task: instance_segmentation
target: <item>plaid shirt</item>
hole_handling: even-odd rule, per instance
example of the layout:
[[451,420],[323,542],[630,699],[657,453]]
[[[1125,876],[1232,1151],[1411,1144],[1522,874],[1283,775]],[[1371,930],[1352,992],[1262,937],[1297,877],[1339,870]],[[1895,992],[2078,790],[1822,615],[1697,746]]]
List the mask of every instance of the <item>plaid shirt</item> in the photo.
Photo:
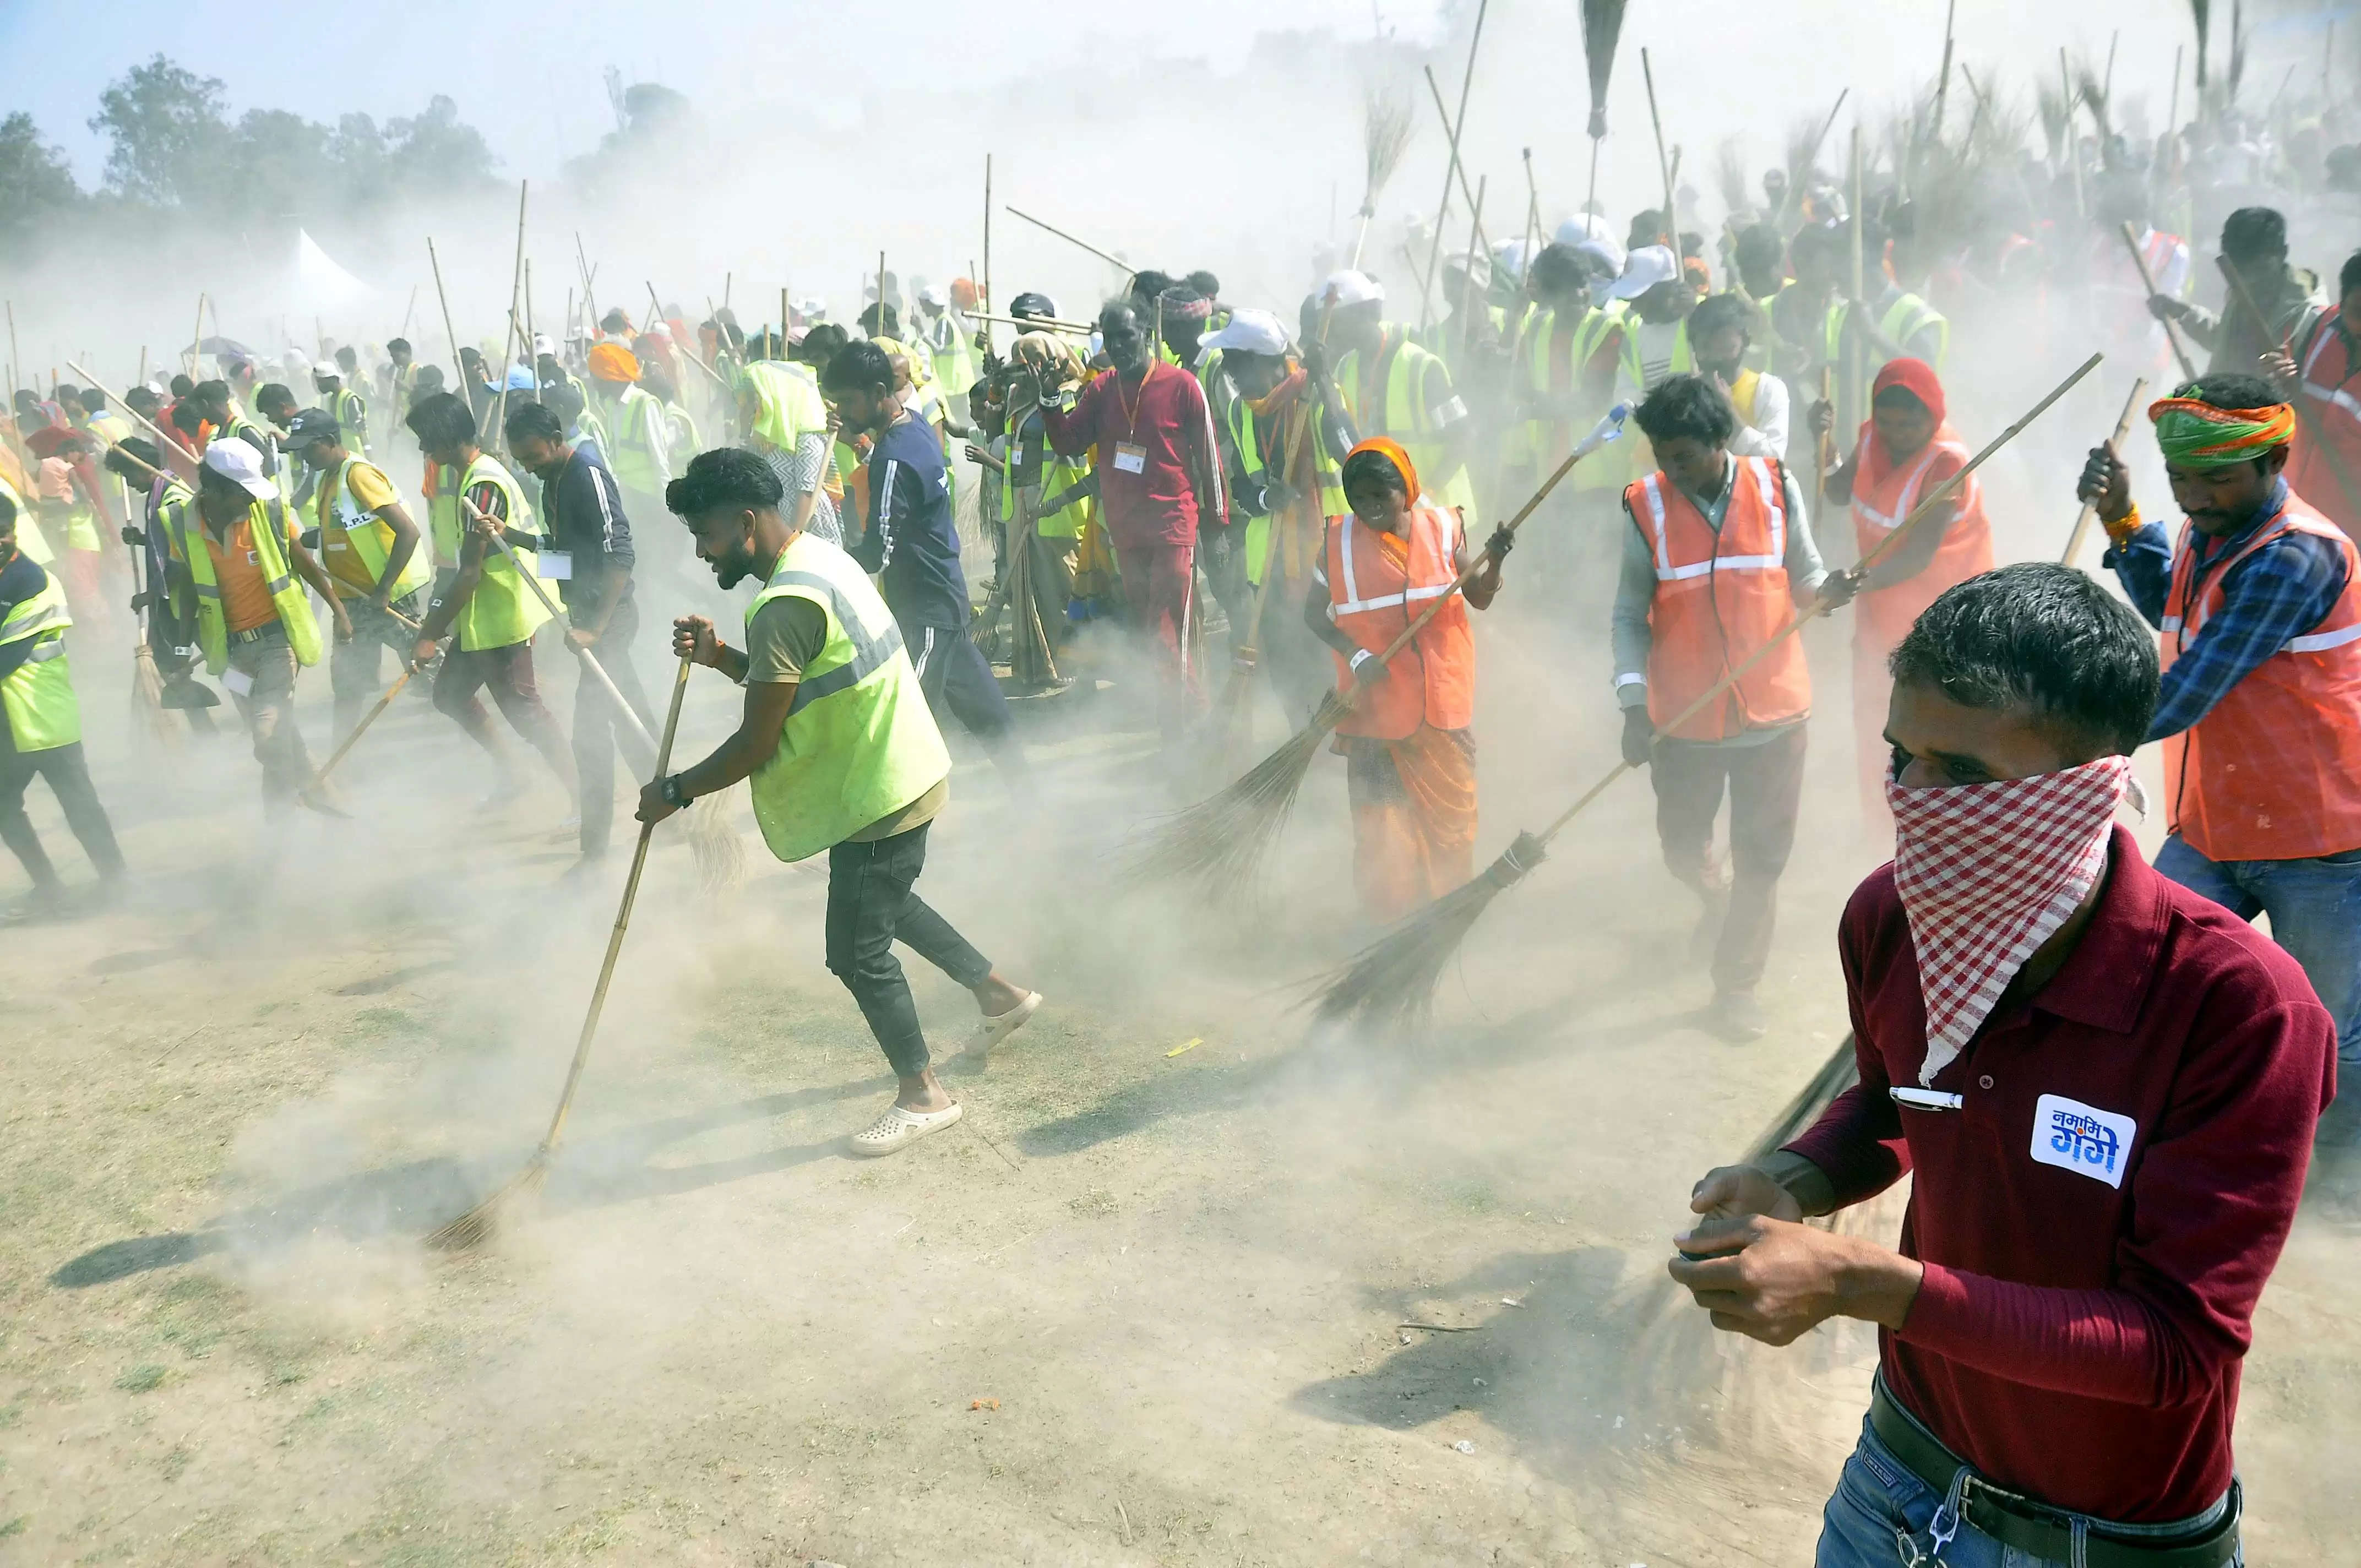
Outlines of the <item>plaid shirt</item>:
[[[2234,686],[2288,641],[2318,625],[2334,606],[2347,580],[2342,554],[2332,541],[2291,532],[2252,554],[2224,578],[2223,608],[2205,621],[2204,632],[2164,674],[2148,741],[2186,731],[2200,722]],[[2124,544],[2108,550],[2103,564],[2113,568],[2134,607],[2153,625],[2161,626],[2172,575],[2172,547],[2161,523],[2149,522]],[[2191,545],[2198,553],[2200,586],[2213,562],[2235,551],[2255,531],[2276,520],[2289,493],[2283,479],[2246,529],[2224,540],[2192,533]]]

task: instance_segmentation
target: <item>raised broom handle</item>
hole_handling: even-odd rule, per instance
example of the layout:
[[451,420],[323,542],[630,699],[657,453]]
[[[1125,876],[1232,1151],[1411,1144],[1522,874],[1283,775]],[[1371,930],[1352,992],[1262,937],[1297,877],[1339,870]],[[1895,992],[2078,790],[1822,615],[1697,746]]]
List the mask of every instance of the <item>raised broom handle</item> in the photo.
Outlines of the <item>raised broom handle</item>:
[[[2071,565],[2081,552],[2096,510],[2096,499],[2084,503],[2080,510],[2060,560],[2061,565]],[[2107,445],[2112,454],[2125,440],[2147,383],[2144,377],[2136,378]]]

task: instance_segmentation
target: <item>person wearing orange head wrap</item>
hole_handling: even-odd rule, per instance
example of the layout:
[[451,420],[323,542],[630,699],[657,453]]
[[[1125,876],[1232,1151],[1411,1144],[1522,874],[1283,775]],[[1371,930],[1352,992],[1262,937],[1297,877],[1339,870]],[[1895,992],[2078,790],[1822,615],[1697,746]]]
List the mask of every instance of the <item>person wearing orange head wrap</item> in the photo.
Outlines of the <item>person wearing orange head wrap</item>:
[[[1341,466],[1341,482],[1351,513],[1328,521],[1323,556],[1304,599],[1304,622],[1336,655],[1338,690],[1358,696],[1336,729],[1345,759],[1356,849],[1356,877],[1366,907],[1376,921],[1395,921],[1466,883],[1473,873],[1477,796],[1472,728],[1475,657],[1467,609],[1486,609],[1500,588],[1500,567],[1513,536],[1496,530],[1482,568],[1459,594],[1450,588],[1472,565],[1461,514],[1426,494],[1407,451],[1388,437],[1372,437],[1355,445]],[[1389,663],[1378,659],[1439,597],[1444,607]]]
[[[636,353],[619,343],[602,342],[591,345],[588,355],[589,397],[600,428],[608,435],[600,454],[623,492],[627,516],[663,517],[662,494],[678,468],[685,466],[686,454],[676,459],[671,448],[671,422],[661,402],[638,385],[642,369]],[[650,531],[653,536],[669,538],[669,531]]]

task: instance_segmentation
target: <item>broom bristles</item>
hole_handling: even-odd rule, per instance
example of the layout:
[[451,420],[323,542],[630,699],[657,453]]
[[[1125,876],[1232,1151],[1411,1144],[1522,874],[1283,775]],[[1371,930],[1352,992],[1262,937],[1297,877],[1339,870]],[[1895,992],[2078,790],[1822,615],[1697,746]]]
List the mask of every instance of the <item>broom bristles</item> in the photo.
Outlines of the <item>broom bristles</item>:
[[1161,880],[1195,881],[1218,898],[1251,895],[1263,864],[1286,823],[1313,759],[1347,707],[1332,692],[1309,724],[1229,786],[1203,801],[1167,817],[1148,830],[1128,856],[1122,878],[1133,883]]
[[178,744],[179,735],[162,707],[162,681],[154,661],[152,651],[144,641],[135,646],[135,673],[131,695],[136,715],[151,738],[167,745]]
[[469,1250],[482,1244],[500,1227],[503,1215],[539,1193],[546,1179],[549,1151],[546,1146],[537,1151],[522,1170],[463,1214],[429,1234],[424,1239],[427,1247],[448,1252]]
[[1373,212],[1377,198],[1393,176],[1413,134],[1416,122],[1411,105],[1400,94],[1371,88],[1365,96],[1365,214]]
[[686,815],[687,836],[701,884],[707,894],[719,894],[740,887],[747,876],[747,858],[741,839],[725,805],[737,787],[697,798]]
[[1428,1020],[1441,976],[1492,900],[1527,873],[1542,858],[1540,844],[1522,833],[1509,850],[1475,878],[1405,919],[1331,976],[1313,1006],[1315,1028],[1353,1024],[1382,1032],[1401,1033],[1421,1026]]
[[1748,1147],[1741,1163],[1756,1163],[1789,1142],[1817,1120],[1835,1098],[1860,1081],[1854,1036],[1849,1030],[1826,1063]]

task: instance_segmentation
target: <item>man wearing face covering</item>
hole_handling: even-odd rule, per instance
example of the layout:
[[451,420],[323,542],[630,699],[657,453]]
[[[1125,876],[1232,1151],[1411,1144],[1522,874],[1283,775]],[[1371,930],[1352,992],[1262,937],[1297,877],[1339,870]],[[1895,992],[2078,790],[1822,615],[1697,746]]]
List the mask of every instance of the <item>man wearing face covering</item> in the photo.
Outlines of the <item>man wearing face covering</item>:
[[[1880,733],[1891,685],[1886,661],[1922,611],[1946,589],[1993,566],[1993,549],[1980,482],[1973,475],[1940,506],[1941,514],[1923,519],[1863,579],[1854,622],[1852,683],[1858,762],[1865,815],[1881,839],[1889,824],[1883,794],[1885,753]],[[1858,431],[1853,455],[1823,480],[1828,500],[1850,506],[1858,560],[1865,558],[1909,517],[1919,502],[1967,466],[1971,452],[1948,421],[1945,395],[1935,368],[1923,359],[1899,358],[1886,363],[1874,378],[1870,418]],[[1827,403],[1817,403],[1811,416],[1816,434],[1826,432],[1833,414]]]
[[[2346,534],[2289,486],[2284,475],[2296,418],[2268,381],[2229,373],[2204,377],[2149,408],[2175,499],[2188,518],[2176,545],[2132,503],[2125,466],[2104,446],[2092,451],[2079,493],[2093,501],[2114,543],[2106,557],[2135,607],[2162,632],[2165,665],[2161,697],[2147,739],[2165,741],[2165,792],[2173,831],[2158,856],[2158,870],[2246,918],[2268,912],[2274,938],[2298,959],[2338,1025],[2340,1063],[2361,1069],[2361,585],[2356,585],[2356,548]],[[2353,1141],[2355,1122],[2340,1113],[2336,1140]]]
[[[1835,1315],[1880,1324],[1880,1361],[1860,1442],[1825,1510],[1817,1568],[2026,1563],[2052,1568],[2214,1568],[2241,1562],[2233,1424],[2254,1311],[2301,1199],[2314,1124],[2334,1091],[2335,1025],[2290,957],[2235,916],[2150,867],[2115,815],[2158,702],[2156,646],[2129,607],[2070,567],[2029,562],[1981,575],[1938,597],[1895,650],[1887,724],[1897,857],[1855,891],[1839,932],[1859,1078],[1804,1135],[1757,1163],[1715,1168],[1697,1185],[1671,1272],[1721,1328],[1784,1346]],[[1909,1172],[1914,1184],[1897,1249],[1800,1223],[1869,1200]]]

